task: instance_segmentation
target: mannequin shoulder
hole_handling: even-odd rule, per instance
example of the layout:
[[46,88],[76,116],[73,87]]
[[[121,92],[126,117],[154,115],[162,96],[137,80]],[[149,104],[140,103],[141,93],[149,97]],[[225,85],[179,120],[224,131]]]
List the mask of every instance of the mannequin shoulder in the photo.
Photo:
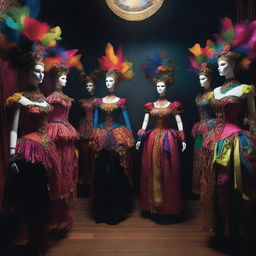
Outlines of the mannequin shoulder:
[[245,95],[249,95],[250,94],[255,95],[255,87],[256,86],[252,85],[243,84],[242,87],[242,93]]
[[183,111],[183,107],[182,103],[178,101],[175,101],[173,102],[169,105],[172,109],[180,110],[178,111]]
[[144,105],[144,109],[146,113],[150,112],[150,109],[151,111],[154,107],[154,103],[153,102],[149,102],[145,104]]
[[119,98],[118,102],[120,106],[120,107],[125,108],[127,106],[128,102],[126,98]]
[[23,93],[14,93],[13,95],[7,98],[6,102],[6,106],[8,107],[12,106],[17,103],[19,103],[20,99],[23,97],[22,94]]
[[244,94],[243,89],[245,85],[243,84],[240,85],[235,87],[224,93],[221,92],[221,87],[218,87],[214,89],[214,98],[218,100],[219,99],[221,99],[227,97],[242,97],[245,93]]

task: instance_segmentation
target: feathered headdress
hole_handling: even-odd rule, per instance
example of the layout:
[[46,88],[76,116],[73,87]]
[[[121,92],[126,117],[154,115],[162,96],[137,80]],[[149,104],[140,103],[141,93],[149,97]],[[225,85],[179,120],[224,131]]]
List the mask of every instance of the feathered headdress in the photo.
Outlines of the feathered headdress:
[[9,50],[14,48],[18,52],[22,54],[32,54],[36,58],[43,58],[42,54],[44,49],[48,47],[56,45],[57,41],[61,39],[61,30],[59,26],[52,28],[46,23],[36,20],[40,10],[40,4],[39,0],[27,0],[25,6],[20,8],[11,8],[7,10],[5,14],[0,15],[0,49],[5,52]]
[[101,71],[97,69],[95,70],[89,74],[87,74],[84,72],[82,72],[79,78],[80,80],[81,81],[86,84],[91,82],[91,83],[95,84],[98,80],[101,74]]
[[118,49],[116,55],[113,48],[113,46],[109,43],[108,43],[105,49],[105,53],[106,55],[98,59],[101,70],[106,71],[108,76],[113,76],[119,80],[128,80],[133,78],[134,74],[132,67],[133,64],[125,59],[121,48]]
[[60,47],[53,47],[46,49],[46,55],[43,59],[44,64],[45,66],[45,70],[49,72],[50,71],[55,74],[54,75],[58,76],[62,74],[68,74],[70,68],[75,68],[79,70],[83,70],[83,66],[80,61],[81,55],[82,54],[76,54],[78,51],[78,49],[70,50],[65,50],[64,48]]
[[168,57],[168,53],[166,51],[161,53],[155,52],[152,56],[147,59],[147,63],[146,64],[142,64],[141,67],[144,71],[145,73],[145,77],[150,79],[155,82],[159,81],[163,81],[168,85],[170,85],[173,81],[173,76],[174,68],[173,59],[172,59]]
[[254,51],[255,53],[256,44],[253,44],[253,35],[255,35],[256,29],[256,21],[245,24],[238,24],[233,27],[232,21],[226,17],[221,22],[221,30],[220,34],[214,34],[217,42],[217,46],[215,50],[215,57],[214,55],[215,60],[219,59],[223,59],[235,64],[241,63],[242,67],[247,68],[251,62],[251,60],[256,57],[252,55]]
[[215,49],[215,45],[211,40],[207,40],[205,48],[202,48],[199,43],[195,44],[192,48],[189,48],[189,51],[194,55],[189,57],[190,62],[191,70],[201,75],[211,76],[212,72],[212,71],[209,67],[209,63],[211,59],[214,55],[215,54],[214,49]]

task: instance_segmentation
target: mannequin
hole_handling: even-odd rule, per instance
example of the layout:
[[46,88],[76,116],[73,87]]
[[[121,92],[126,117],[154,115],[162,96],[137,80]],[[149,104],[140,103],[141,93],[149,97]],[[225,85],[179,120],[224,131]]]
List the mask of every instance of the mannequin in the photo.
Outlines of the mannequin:
[[59,178],[59,171],[56,165],[57,157],[56,149],[53,142],[47,137],[46,132],[47,116],[52,109],[39,90],[39,85],[42,81],[44,76],[44,64],[31,54],[27,54],[23,58],[24,63],[23,67],[26,67],[25,73],[27,73],[27,86],[26,90],[20,93],[16,93],[7,99],[7,106],[12,107],[14,111],[14,116],[10,133],[10,139],[11,171],[8,175],[5,196],[6,206],[16,210],[21,217],[21,221],[15,243],[17,245],[26,245],[28,242],[36,246],[45,234],[47,225],[49,224],[49,205],[52,199],[56,194],[56,189]]
[[[131,149],[134,145],[134,139],[132,133],[126,106],[127,104],[126,99],[117,97],[115,94],[116,87],[122,79],[131,79],[133,76],[131,65],[128,61],[123,62],[123,57],[122,52],[119,48],[118,56],[115,55],[112,45],[108,44],[106,48],[106,56],[101,57],[99,60],[101,70],[108,70],[106,76],[106,87],[109,94],[102,98],[97,98],[95,102],[94,123],[94,127],[92,147],[95,163],[95,169],[93,175],[93,218],[98,223],[102,222],[113,225],[118,223],[125,219],[132,210],[132,198],[131,194],[132,176],[132,164]],[[121,115],[124,121],[125,125],[117,123]]]
[[[140,205],[143,213],[157,223],[162,224],[170,224],[179,221],[184,208],[184,203],[182,198],[181,183],[181,175],[179,167],[179,145],[178,138],[180,138],[182,146],[182,153],[186,148],[185,138],[182,121],[180,115],[182,111],[181,103],[177,102],[171,102],[166,99],[166,92],[167,86],[173,82],[172,76],[173,68],[166,65],[166,68],[163,68],[164,72],[160,71],[154,79],[159,97],[157,101],[151,102],[145,104],[145,115],[142,127],[138,133],[138,140],[136,144],[136,149],[140,149],[141,141],[144,140],[144,144],[142,156],[141,175],[141,182]],[[155,127],[153,130],[146,132],[150,115],[155,119]],[[172,116],[174,116],[177,124],[178,130],[170,129],[168,124]]]
[[99,72],[95,71],[90,75],[86,75],[85,73],[80,76],[80,80],[85,84],[85,88],[89,96],[88,98],[79,100],[80,105],[83,110],[84,114],[83,118],[80,121],[78,130],[80,135],[79,154],[79,178],[78,180],[79,184],[87,184],[85,185],[91,184],[92,180],[93,163],[91,146],[93,130],[93,117],[95,102],[94,91],[95,93],[96,86],[95,84],[98,79]]
[[235,79],[235,72],[238,68],[241,62],[241,56],[237,53],[230,50],[230,48],[224,47],[218,58],[218,67],[219,75],[225,77],[225,83],[221,86],[214,89],[210,103],[216,115],[216,127],[208,133],[203,144],[204,161],[203,162],[205,181],[203,200],[205,212],[205,225],[215,234],[215,238],[222,240],[226,233],[233,238],[237,238],[243,226],[244,221],[243,216],[245,216],[244,207],[247,201],[256,199],[256,193],[255,184],[256,180],[254,175],[256,168],[255,164],[256,154],[253,130],[250,132],[244,129],[243,120],[246,115],[246,111],[249,115],[249,120],[255,120],[254,86],[242,84]]
[[66,236],[67,232],[71,229],[73,222],[73,209],[76,198],[77,167],[78,163],[77,155],[75,147],[75,144],[78,138],[78,134],[74,127],[68,122],[68,118],[69,110],[72,104],[73,100],[62,92],[62,89],[66,86],[67,80],[68,69],[64,67],[51,68],[50,72],[54,79],[55,83],[55,91],[47,97],[47,101],[53,106],[53,110],[50,114],[47,129],[47,134],[55,143],[58,154],[58,165],[61,171],[60,195],[52,202],[51,215],[51,228],[57,233],[62,236]]
[[[117,84],[116,80],[117,76],[113,72],[106,76],[106,86],[108,91],[108,95],[102,98],[96,99],[96,107],[94,115],[94,139],[92,142],[92,146],[95,156],[95,169],[93,178],[94,190],[94,203],[93,216],[96,222],[104,222],[108,224],[116,224],[125,219],[132,209],[131,189],[132,171],[132,166],[131,149],[134,145],[134,141],[131,130],[128,114],[126,108],[126,99],[117,97],[114,93]],[[125,122],[125,126],[117,123],[115,119],[118,115],[122,115]],[[99,120],[103,121],[104,123],[99,123]]]
[[192,192],[196,194],[201,194],[201,183],[206,183],[202,179],[202,163],[201,165],[203,155],[202,154],[202,145],[205,137],[210,130],[214,128],[215,124],[215,120],[213,118],[213,114],[210,105],[210,100],[212,93],[210,85],[212,77],[212,71],[208,65],[210,58],[215,54],[208,45],[213,45],[213,41],[207,40],[205,48],[201,48],[200,44],[196,44],[188,50],[194,55],[189,57],[192,71],[198,74],[200,85],[203,91],[197,96],[195,101],[198,109],[200,120],[193,126],[192,131],[192,136],[194,137],[195,141],[193,156],[193,179]]

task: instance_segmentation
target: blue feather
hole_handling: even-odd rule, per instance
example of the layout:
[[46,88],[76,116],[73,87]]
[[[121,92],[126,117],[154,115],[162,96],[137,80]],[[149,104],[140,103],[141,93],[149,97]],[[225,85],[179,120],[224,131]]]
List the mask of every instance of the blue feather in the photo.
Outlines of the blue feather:
[[39,15],[41,8],[40,0],[26,0],[25,5],[26,6],[28,7],[30,11],[29,16],[33,18],[37,18]]

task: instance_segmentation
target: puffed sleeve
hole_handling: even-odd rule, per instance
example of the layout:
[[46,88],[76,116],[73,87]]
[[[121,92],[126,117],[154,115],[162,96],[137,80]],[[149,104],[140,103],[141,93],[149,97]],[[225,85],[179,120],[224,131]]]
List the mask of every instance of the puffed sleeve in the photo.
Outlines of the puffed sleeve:
[[178,102],[179,101],[174,101],[174,102],[170,104],[171,109],[172,108],[175,115],[178,114],[182,114],[183,112],[183,108],[182,103]]
[[22,95],[21,93],[14,93],[13,95],[7,98],[6,102],[6,106],[10,107],[11,106],[12,106],[16,103],[21,99]]
[[151,102],[149,102],[144,105],[144,109],[145,113],[149,113],[153,106],[153,103]]
[[125,122],[125,126],[132,132],[131,125],[129,119],[127,108],[127,100],[123,98],[121,99],[120,99],[119,103],[122,110],[123,117]]
[[248,95],[248,94],[252,94],[255,95],[255,87],[252,85],[244,85],[242,89],[242,93]]

